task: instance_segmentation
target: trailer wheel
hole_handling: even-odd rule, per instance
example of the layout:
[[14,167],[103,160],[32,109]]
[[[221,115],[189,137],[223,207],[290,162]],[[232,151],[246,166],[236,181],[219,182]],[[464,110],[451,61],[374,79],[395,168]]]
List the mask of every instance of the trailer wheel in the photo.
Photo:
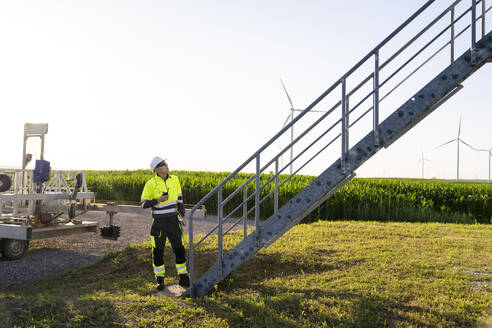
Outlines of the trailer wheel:
[[4,174],[0,174],[0,192],[2,192],[6,191],[10,189],[12,180],[11,180],[10,176]]
[[29,240],[6,239],[2,239],[1,241],[1,247],[3,258],[10,260],[16,260],[21,258],[27,253],[29,246]]

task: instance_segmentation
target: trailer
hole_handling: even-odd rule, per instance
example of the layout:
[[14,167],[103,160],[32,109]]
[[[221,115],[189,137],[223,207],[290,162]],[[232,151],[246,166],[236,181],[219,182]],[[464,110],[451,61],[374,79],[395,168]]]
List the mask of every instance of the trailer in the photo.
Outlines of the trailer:
[[[95,233],[99,232],[102,238],[113,240],[117,240],[120,235],[120,227],[114,223],[114,218],[117,213],[150,214],[150,209],[144,209],[139,206],[123,205],[113,202],[99,204],[95,202],[95,194],[88,189],[84,173],[80,171],[66,170],[51,170],[50,163],[44,159],[45,138],[48,131],[48,123],[38,124],[25,123],[24,130],[22,164],[20,169],[12,168],[0,169],[0,251],[4,259],[11,260],[20,259],[27,253],[30,241],[47,238],[55,238],[63,236],[90,232]],[[40,159],[36,160],[34,169],[26,169],[33,156],[25,151],[28,138],[40,138]],[[80,215],[90,211],[106,211],[108,219],[108,225],[100,228],[97,222],[85,221],[77,219]],[[205,217],[206,213],[205,207],[203,206],[197,210],[199,215]]]
[[[83,208],[79,215],[88,204],[94,201],[95,195],[88,190],[83,172],[73,171],[51,170],[49,162],[44,159],[45,138],[48,131],[48,124],[35,124],[25,123],[23,145],[22,164],[20,169],[0,169],[0,250],[4,258],[10,260],[19,259],[25,255],[28,250],[30,241],[35,240],[88,232],[98,232],[98,222],[76,220],[77,209]],[[33,156],[26,152],[26,145],[29,138],[40,138],[40,159],[36,161],[34,170],[26,168]]]

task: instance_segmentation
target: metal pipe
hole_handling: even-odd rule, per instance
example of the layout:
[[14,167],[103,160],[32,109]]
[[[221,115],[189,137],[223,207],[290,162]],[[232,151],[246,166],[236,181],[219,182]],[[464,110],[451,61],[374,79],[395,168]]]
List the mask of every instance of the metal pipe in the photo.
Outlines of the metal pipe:
[[[451,42],[448,42],[445,44],[437,51],[408,75],[408,76],[403,79],[394,87],[387,93],[382,97],[380,98],[378,103],[380,103],[384,100],[392,93],[402,84],[406,81],[421,68],[431,60],[445,48]],[[352,123],[348,126],[351,127],[354,125],[360,120],[368,113],[374,108],[374,105],[369,108],[360,116]],[[349,111],[351,113],[364,101],[371,95],[374,94],[374,91],[370,92],[365,98]],[[464,33],[469,26],[468,26],[457,35],[456,34],[456,38],[460,36],[463,32]]]
[[[308,128],[302,133],[294,139],[293,143],[295,144],[330,114],[341,104],[341,101],[337,101],[339,102],[333,106],[330,110],[326,112],[320,117]],[[233,192],[223,201],[225,205],[231,198],[235,196],[240,189],[245,185],[251,182],[256,177],[253,175]],[[260,171],[263,172],[267,168],[278,158],[283,155],[285,151],[286,151],[291,147],[288,145],[283,149],[273,158],[269,162],[263,166]],[[192,210],[193,213],[196,207],[197,208],[200,203],[201,204],[213,194],[214,190],[217,190],[219,186],[223,186],[225,179],[200,201],[196,204]],[[289,163],[287,166],[291,164]]]
[[222,186],[218,191],[218,255],[219,273],[220,277],[223,277],[223,241],[222,220],[223,211],[222,196]]
[[379,146],[379,50],[375,54],[375,63],[374,61],[375,66],[373,80],[373,122],[374,144],[375,146]]
[[[339,119],[320,135],[312,142],[302,151],[297,155],[294,157],[293,161],[297,160],[300,157],[323,137],[329,132],[337,125],[341,122],[341,119]],[[260,188],[262,191],[266,185],[273,181],[274,177],[268,179]],[[285,167],[280,170],[279,173],[283,172],[284,169],[289,166],[289,162]],[[298,172],[298,171],[299,170],[295,171]]]
[[430,45],[441,36],[445,33],[450,26],[449,24],[446,28],[445,28],[423,47],[418,51],[409,59],[401,66],[388,77],[385,81],[378,86],[381,87],[384,85],[399,72],[419,55]]
[[[294,125],[292,125],[291,128],[291,142],[290,153],[291,161],[290,170],[290,174],[292,174],[293,166],[292,160],[293,158],[293,148],[294,130]],[[291,123],[294,118],[294,109],[292,107],[291,119]]]
[[482,22],[481,20],[482,26],[482,39],[485,35],[486,23],[485,16],[486,4],[486,0],[481,0],[482,2]]
[[260,202],[259,204],[260,198],[260,154],[257,154],[256,161],[256,181],[255,202],[255,229],[256,241],[257,245],[259,244],[260,236],[261,233],[260,228],[259,219],[260,221]]
[[472,0],[471,13],[471,23],[472,27],[471,32],[471,50],[474,51],[476,46],[476,0]]
[[349,123],[350,105],[350,99],[348,95],[345,95],[345,125],[346,133],[345,138],[346,136],[345,149],[345,154],[347,154],[349,149],[350,143],[350,133],[349,129],[350,125]]
[[[400,81],[400,82],[381,98],[380,97],[379,104],[385,99],[392,93],[402,84],[407,80],[421,68],[431,60],[445,48],[450,42],[450,41],[446,43],[438,50],[425,61],[415,69],[406,77]],[[364,113],[351,124],[348,126],[351,127],[357,123],[361,119],[370,111],[375,107],[373,106],[369,107]],[[351,109],[349,113],[351,113],[364,101],[371,95],[375,93],[373,91],[367,95],[364,99]],[[470,24],[459,33],[455,37],[455,39],[465,32],[470,26]]]
[[455,43],[454,44],[455,35],[454,37],[455,31],[454,21],[455,13],[455,8],[453,7],[451,11],[451,41],[450,39],[451,47],[451,63],[455,62],[454,61]]
[[[341,133],[340,133],[335,137],[326,145],[319,151],[313,156],[304,164],[293,173],[295,174],[301,170],[323,151],[337,140],[341,135]],[[281,183],[279,184],[279,188],[281,187],[293,177],[295,175],[291,175]],[[272,193],[271,191],[267,196],[260,200],[260,204]],[[284,170],[287,166],[280,170],[280,173],[283,169]],[[253,210],[251,208],[248,212],[249,215],[249,212]]]
[[[293,173],[295,174],[299,171],[301,170],[308,164],[323,151],[327,148],[335,141],[341,136],[341,133],[334,138],[325,146],[314,155],[303,165],[295,172]],[[284,183],[288,181],[287,179],[286,181],[282,182],[279,187],[281,187]]]
[[191,296],[194,296],[194,249],[193,228],[193,212],[191,212],[188,219],[188,224],[189,224],[188,228],[189,232],[188,231],[189,239],[189,247],[188,254],[189,270],[190,288],[190,292]]
[[[351,74],[371,57],[375,52],[381,48],[392,39],[402,30],[417,17],[436,0],[431,0],[426,3],[416,12],[403,23],[377,46],[371,51],[361,60],[349,70],[346,74],[341,77],[346,78],[351,75]],[[458,0],[458,2],[462,0]]]
[[463,0],[457,0],[452,4],[437,17],[431,22],[408,42],[401,48],[396,52],[380,66],[380,69],[382,69],[401,53],[406,49],[422,35],[428,30],[438,21],[447,14],[448,11],[455,7],[458,3],[462,1]]
[[[220,185],[221,187],[239,172],[256,157],[256,155],[260,153],[273,143],[279,137],[314,107],[338,86],[341,80],[338,80],[301,113],[266,143],[256,152],[233,172],[204,197],[192,208],[192,212],[193,212],[217,191]],[[416,12],[402,24],[382,42],[347,72],[344,77],[348,76],[353,72],[372,56],[374,52],[382,47],[418,16],[436,0],[430,0],[425,4]]]
[[279,202],[278,195],[278,159],[276,159],[275,164],[275,184],[274,191],[275,189],[274,202],[274,212],[275,214],[278,210],[278,200]]
[[237,225],[244,220],[241,218],[239,219],[228,228],[227,228],[223,234],[223,236],[224,236]]
[[41,148],[40,159],[43,160],[44,160],[45,146],[45,135],[43,134],[40,136],[41,140]]
[[246,202],[247,196],[247,189],[246,185],[243,189],[243,218],[244,222],[243,227],[243,238],[245,239],[247,236],[247,200]]
[[342,96],[341,100],[342,106],[341,105],[342,115],[342,127],[342,134],[341,147],[342,145],[341,154],[341,169],[343,173],[345,173],[346,157],[345,159],[347,146],[346,144],[347,142],[347,137],[346,116],[346,80],[344,77],[342,80]]

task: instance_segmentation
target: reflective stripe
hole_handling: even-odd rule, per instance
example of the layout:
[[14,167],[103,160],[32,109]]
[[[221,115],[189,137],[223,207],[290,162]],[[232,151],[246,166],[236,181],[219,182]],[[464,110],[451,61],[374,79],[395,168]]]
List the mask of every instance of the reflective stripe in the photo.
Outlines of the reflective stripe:
[[177,205],[175,204],[171,204],[173,205],[159,206],[160,207],[155,206],[154,205],[153,210],[157,210],[170,209],[177,208]]
[[163,276],[165,275],[165,267],[164,265],[160,266],[155,266],[154,264],[153,269],[156,277]]
[[176,207],[171,209],[155,210],[153,210],[152,214],[161,214],[176,213],[177,211]]
[[156,248],[155,239],[155,237],[153,236],[151,236],[151,244],[153,248]]
[[173,201],[165,202],[158,205],[155,205],[154,208],[163,208],[168,206],[177,204],[177,201],[175,200]]
[[182,264],[176,264],[176,269],[178,273],[178,274],[182,274],[187,273],[186,263]]

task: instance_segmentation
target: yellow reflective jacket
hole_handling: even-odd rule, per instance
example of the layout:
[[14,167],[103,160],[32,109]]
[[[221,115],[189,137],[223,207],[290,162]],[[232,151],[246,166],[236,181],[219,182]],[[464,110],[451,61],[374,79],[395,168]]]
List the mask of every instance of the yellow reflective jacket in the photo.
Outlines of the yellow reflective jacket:
[[[180,215],[184,216],[185,212],[180,184],[178,177],[173,175],[168,175],[166,181],[155,173],[154,177],[147,181],[142,192],[141,199],[141,204],[142,208],[147,208],[152,207],[152,216],[156,219],[160,219],[175,216],[179,213]],[[158,200],[166,191],[168,194],[168,201],[158,203]]]

